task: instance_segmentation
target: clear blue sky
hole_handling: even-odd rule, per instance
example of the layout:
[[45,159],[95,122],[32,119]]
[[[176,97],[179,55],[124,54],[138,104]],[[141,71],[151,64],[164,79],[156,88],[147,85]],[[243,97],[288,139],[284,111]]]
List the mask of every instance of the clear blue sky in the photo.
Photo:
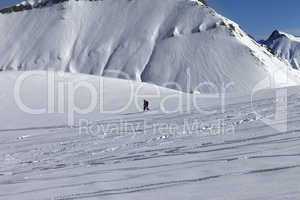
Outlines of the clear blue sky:
[[291,33],[296,35],[300,35],[300,0],[208,0],[209,4],[216,10],[227,17],[240,24],[242,28],[252,35],[256,37],[257,39],[261,39],[268,36],[273,30],[277,29]]
[[23,0],[0,0],[0,8],[1,8],[8,5],[18,3],[22,1]]
[[[252,35],[256,37],[257,39],[261,39],[268,36],[273,30],[277,29],[291,33],[296,35],[300,35],[300,0],[208,0],[209,4],[218,11],[218,12],[240,24],[242,28]],[[0,0],[0,7],[16,3],[22,0]]]

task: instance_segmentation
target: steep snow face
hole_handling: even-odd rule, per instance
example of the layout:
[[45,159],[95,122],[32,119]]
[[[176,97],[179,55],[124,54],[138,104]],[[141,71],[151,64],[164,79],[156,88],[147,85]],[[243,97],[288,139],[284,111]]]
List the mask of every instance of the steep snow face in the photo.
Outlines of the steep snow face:
[[[102,1],[69,1],[38,9],[25,10],[20,12],[4,13],[0,14],[0,70],[44,70],[51,69],[76,73],[83,73],[130,79],[138,81],[151,82],[160,85],[188,92],[199,91],[205,93],[213,93],[222,88],[232,92],[240,93],[251,92],[256,85],[267,78],[275,79],[275,83],[284,82],[291,84],[298,83],[298,77],[286,77],[289,67],[259,45],[240,29],[237,24],[219,15],[212,9],[203,5],[200,1],[184,0],[117,0],[104,0]],[[30,3],[35,4],[37,0]]]
[[278,56],[284,59],[288,60],[295,69],[300,69],[300,37],[296,37],[292,35],[282,32],[280,32],[276,30],[272,34],[267,40],[262,42],[262,43],[266,45]]

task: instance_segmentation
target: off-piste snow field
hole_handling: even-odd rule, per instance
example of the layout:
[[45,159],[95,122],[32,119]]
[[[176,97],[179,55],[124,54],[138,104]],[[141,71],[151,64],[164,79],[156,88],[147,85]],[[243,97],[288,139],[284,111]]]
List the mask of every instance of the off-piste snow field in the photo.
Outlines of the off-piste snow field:
[[[300,74],[298,70],[298,38],[278,31],[260,45],[234,22],[220,15],[210,7],[196,0],[26,0],[17,5],[0,10],[0,200],[74,200],[79,199],[100,200],[217,200],[300,199]],[[143,100],[149,101],[149,111],[143,112]]]
[[[298,199],[300,194],[299,180],[300,164],[300,135],[299,126],[300,98],[297,87],[259,92],[250,101],[248,97],[225,98],[226,107],[220,106],[220,97],[190,95],[148,84],[137,83],[130,81],[82,75],[61,74],[41,72],[3,72],[1,76],[1,90],[0,171],[0,199],[160,199],[286,199]],[[57,93],[70,83],[78,86],[76,93],[70,93],[63,99],[59,96],[54,95],[53,102],[65,101],[65,105],[54,103],[54,114],[47,109],[50,78],[56,77],[53,91]],[[74,114],[70,122],[67,109],[69,103],[81,111],[91,104],[92,91],[87,89],[89,84],[102,95],[101,104],[103,108],[97,106],[88,114]],[[141,101],[145,96],[151,103],[151,112],[141,112]],[[282,113],[281,107],[286,107],[286,117],[276,118],[278,112]],[[286,94],[286,105],[277,101],[282,94]],[[23,84],[20,90],[14,88],[21,80]],[[58,113],[59,104],[65,113]],[[137,99],[131,101],[131,94]],[[37,113],[31,115],[29,111]]]

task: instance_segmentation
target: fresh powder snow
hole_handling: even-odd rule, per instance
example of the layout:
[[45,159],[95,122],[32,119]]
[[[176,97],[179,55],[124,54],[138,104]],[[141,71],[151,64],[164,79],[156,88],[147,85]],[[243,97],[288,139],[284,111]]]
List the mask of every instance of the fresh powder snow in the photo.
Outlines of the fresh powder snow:
[[[20,93],[23,103],[32,108],[39,109],[47,107],[47,100],[45,90],[49,77],[47,72],[31,73],[2,72],[0,76],[1,107],[0,136],[0,199],[30,200],[53,199],[136,199],[149,200],[170,198],[176,200],[189,199],[193,200],[204,199],[213,200],[220,199],[297,199],[300,195],[299,180],[300,176],[299,139],[299,88],[287,88],[287,128],[283,131],[263,121],[274,117],[277,99],[273,92],[260,95],[253,101],[242,99],[229,100],[224,112],[214,100],[202,97],[197,99],[197,105],[205,105],[206,114],[195,107],[190,110],[165,114],[160,106],[161,100],[170,95],[174,98],[189,95],[151,85],[113,79],[70,74],[58,75],[52,72],[57,83],[61,82],[77,84],[84,80],[94,85],[104,98],[104,108],[110,111],[124,106],[130,98],[130,91],[140,95],[155,95],[149,98],[151,111],[143,114],[134,102],[119,114],[106,114],[97,110],[87,115],[77,114],[74,125],[69,126],[65,117],[67,112],[63,113],[33,115],[24,113],[15,103],[14,88],[19,79],[30,76],[23,84]],[[91,101],[83,90],[64,98],[66,105],[76,103],[84,107]],[[168,100],[164,106],[177,107],[177,103]],[[168,129],[165,124],[173,128]],[[132,86],[134,90],[128,90]]]

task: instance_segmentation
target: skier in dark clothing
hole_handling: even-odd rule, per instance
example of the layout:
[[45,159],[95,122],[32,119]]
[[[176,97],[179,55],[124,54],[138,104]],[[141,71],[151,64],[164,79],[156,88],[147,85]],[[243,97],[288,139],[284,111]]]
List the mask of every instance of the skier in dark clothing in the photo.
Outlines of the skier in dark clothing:
[[149,108],[149,102],[146,100],[144,100],[144,112],[147,111],[151,110]]

